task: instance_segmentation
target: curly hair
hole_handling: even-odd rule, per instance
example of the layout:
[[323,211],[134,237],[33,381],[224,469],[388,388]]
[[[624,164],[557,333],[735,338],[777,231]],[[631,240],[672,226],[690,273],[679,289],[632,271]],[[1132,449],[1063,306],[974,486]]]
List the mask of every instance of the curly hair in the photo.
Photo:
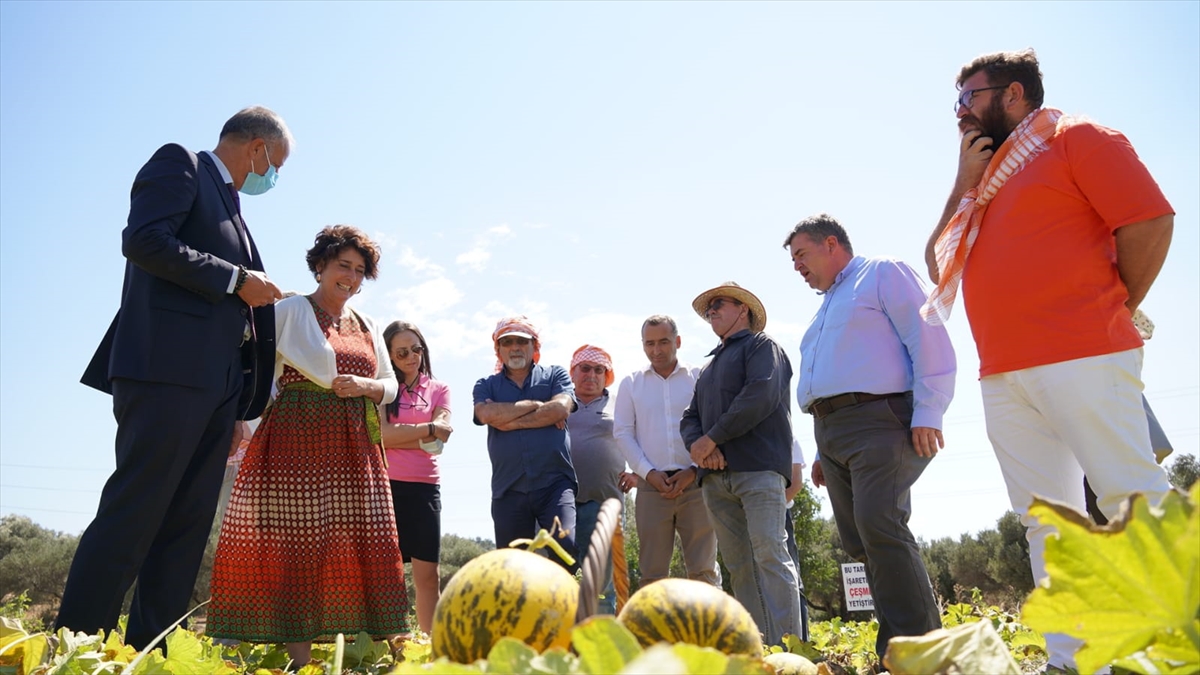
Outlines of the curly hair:
[[318,273],[318,267],[335,259],[342,250],[348,247],[354,249],[363,257],[365,264],[365,277],[372,280],[377,278],[381,250],[379,246],[358,228],[348,225],[331,225],[322,229],[315,238],[314,245],[306,253],[306,261],[310,270],[314,276]]

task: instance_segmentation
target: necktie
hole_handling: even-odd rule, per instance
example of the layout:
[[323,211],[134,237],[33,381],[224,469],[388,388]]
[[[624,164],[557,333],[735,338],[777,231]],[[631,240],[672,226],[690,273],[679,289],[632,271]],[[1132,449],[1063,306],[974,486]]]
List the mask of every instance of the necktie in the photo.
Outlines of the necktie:
[[253,257],[247,234],[245,228],[245,222],[240,207],[240,196],[237,190],[232,183],[226,183],[229,190],[236,208],[239,219],[239,232],[245,251],[246,256],[249,261],[253,261]]
[[[240,197],[238,192],[232,183],[226,183],[230,192],[236,208],[239,222],[238,227],[247,259],[252,261],[252,254],[245,228],[244,218],[241,213],[240,206]],[[254,313],[253,307],[247,306],[248,314],[247,329],[243,339],[256,339],[256,332],[253,313]]]

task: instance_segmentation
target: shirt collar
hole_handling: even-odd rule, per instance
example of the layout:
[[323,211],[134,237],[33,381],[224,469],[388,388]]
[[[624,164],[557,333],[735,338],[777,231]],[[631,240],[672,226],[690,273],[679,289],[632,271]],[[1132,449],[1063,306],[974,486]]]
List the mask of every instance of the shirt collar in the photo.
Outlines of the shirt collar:
[[[421,390],[428,390],[431,378],[425,372],[419,372],[418,377],[412,388],[412,391]],[[400,381],[400,388],[403,389],[407,388],[403,381]]]
[[[681,371],[687,371],[688,369],[683,362],[677,359],[676,368],[671,372],[667,379],[672,376]],[[657,373],[648,361],[643,368],[643,373],[657,375]]]
[[842,271],[837,274],[833,283],[827,291],[817,291],[817,295],[824,295],[830,292],[839,285],[842,280],[848,275],[853,272],[862,265],[865,259],[861,256],[854,256],[847,264]]
[[605,388],[600,396],[587,403],[583,402],[577,398],[575,398],[581,409],[586,407],[589,408],[596,404],[605,405],[609,399],[609,392],[607,388]]
[[225,183],[229,184],[233,184],[233,179],[231,174],[220,158],[213,151],[204,150],[203,152],[209,156],[213,161]]
[[735,340],[739,340],[752,334],[748,327],[740,330],[719,343],[707,356],[712,356],[716,354]]

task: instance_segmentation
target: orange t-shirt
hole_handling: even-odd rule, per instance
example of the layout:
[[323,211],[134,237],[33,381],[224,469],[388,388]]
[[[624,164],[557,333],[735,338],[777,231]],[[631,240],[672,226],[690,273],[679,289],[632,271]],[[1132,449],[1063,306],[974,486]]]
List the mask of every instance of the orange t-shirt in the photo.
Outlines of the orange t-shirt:
[[1143,345],[1124,304],[1129,296],[1116,267],[1114,232],[1121,227],[1174,212],[1127,139],[1119,132],[1085,121],[1066,128],[1055,137],[1049,148],[1009,179],[990,203],[963,273],[962,296],[980,358],[982,376],[1132,349]]

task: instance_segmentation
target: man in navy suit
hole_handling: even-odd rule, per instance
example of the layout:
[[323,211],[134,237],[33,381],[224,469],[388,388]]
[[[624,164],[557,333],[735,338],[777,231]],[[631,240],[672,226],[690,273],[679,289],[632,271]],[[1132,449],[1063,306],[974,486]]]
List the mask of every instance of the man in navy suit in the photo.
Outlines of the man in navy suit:
[[122,251],[127,260],[120,308],[81,382],[112,394],[116,422],[116,468],[103,489],[96,517],[83,534],[70,571],[56,626],[89,633],[115,629],[127,589],[137,580],[126,633],[126,643],[141,649],[185,614],[213,519],[236,420],[259,417],[269,396],[275,353],[273,304],[282,293],[266,276],[259,253],[241,216],[239,192],[258,195],[271,188],[294,143],[282,118],[264,107],[251,107],[238,112],[224,125],[215,151],[195,154],[176,144],[165,145],[143,166],[132,186],[130,215],[122,236]]

